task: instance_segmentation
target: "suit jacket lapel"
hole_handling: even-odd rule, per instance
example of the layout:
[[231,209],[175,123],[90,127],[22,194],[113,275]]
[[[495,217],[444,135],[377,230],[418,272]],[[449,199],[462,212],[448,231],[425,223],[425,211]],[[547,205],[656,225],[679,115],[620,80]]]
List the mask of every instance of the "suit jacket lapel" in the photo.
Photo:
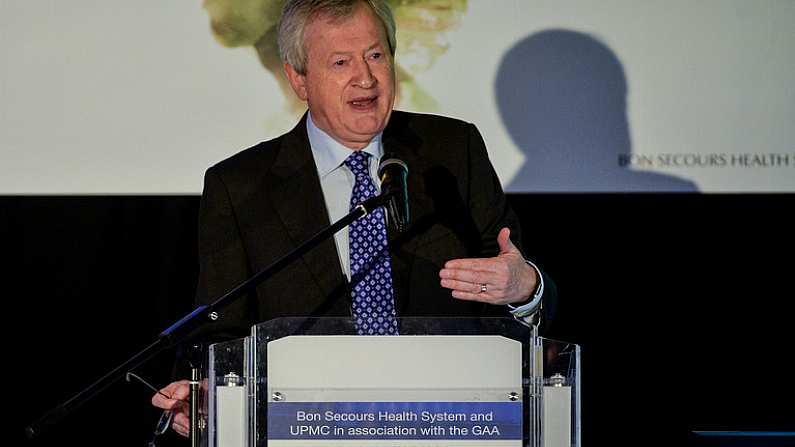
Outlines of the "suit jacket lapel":
[[[270,186],[274,206],[295,248],[329,225],[329,218],[315,164],[306,132],[306,114],[304,117],[294,129],[285,136],[272,169],[273,182]],[[303,256],[303,261],[313,277],[320,290],[320,297],[331,297],[339,293],[341,284],[344,280],[335,244],[331,237]],[[323,303],[311,303],[312,310]]]

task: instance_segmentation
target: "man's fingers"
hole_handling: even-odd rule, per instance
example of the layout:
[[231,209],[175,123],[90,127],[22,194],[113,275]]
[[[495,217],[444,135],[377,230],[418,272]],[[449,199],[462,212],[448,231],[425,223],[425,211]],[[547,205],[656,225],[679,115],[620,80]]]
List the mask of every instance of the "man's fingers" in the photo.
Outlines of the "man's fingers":
[[[475,294],[477,294],[498,291],[502,290],[496,285],[490,284],[486,282],[476,282],[476,283],[451,279],[441,279],[441,285],[445,288],[456,291],[469,292]],[[486,283],[486,292],[481,292],[481,285]]]
[[185,413],[176,413],[173,420],[172,424],[172,428],[179,434],[187,437],[189,434],[190,421],[189,416]]
[[455,269],[449,269],[445,268],[440,271],[440,278],[444,280],[452,280],[465,282],[475,284],[487,283],[494,282],[494,278],[495,274],[492,272],[487,272],[475,270]]
[[461,259],[455,259],[446,262],[444,268],[447,269],[469,270],[488,271],[494,271],[497,267],[494,262],[494,258],[463,258]]
[[190,424],[189,415],[189,409],[187,403],[190,392],[189,381],[183,380],[181,381],[173,382],[162,389],[152,397],[152,404],[156,407],[166,410],[171,410],[174,414],[171,426],[174,431],[183,436],[188,437]]
[[457,290],[452,291],[452,297],[460,300],[484,302],[485,303],[494,304],[498,302],[498,299],[487,292],[481,293],[480,292],[476,293],[469,292]]
[[172,427],[175,432],[184,437],[189,437],[189,431],[190,431],[188,426],[179,425],[175,424],[172,424]]
[[[449,280],[454,282],[442,283],[443,287],[475,293],[481,293],[481,284],[486,284],[488,290],[494,291],[505,290],[509,283],[510,273],[507,264],[497,261],[492,261],[487,264],[491,267],[487,270],[477,270],[453,268],[445,268],[440,271],[439,276],[442,281]],[[455,260],[458,261],[467,261],[465,260]]]
[[173,399],[168,399],[164,397],[157,393],[152,399],[152,405],[158,408],[165,410],[173,410],[184,404],[184,401],[177,400]]
[[158,393],[153,396],[152,401],[152,405],[158,408],[165,410],[172,410],[180,406],[184,402],[179,400],[166,398]]
[[[186,379],[182,381],[174,382],[170,384],[162,389],[152,397],[152,404],[156,407],[166,410],[171,410],[183,404],[188,398],[190,393],[189,383]],[[164,397],[169,396],[170,398]]]
[[161,392],[169,396],[173,399],[183,401],[188,399],[190,394],[190,388],[188,380],[181,380],[173,383],[164,388]]

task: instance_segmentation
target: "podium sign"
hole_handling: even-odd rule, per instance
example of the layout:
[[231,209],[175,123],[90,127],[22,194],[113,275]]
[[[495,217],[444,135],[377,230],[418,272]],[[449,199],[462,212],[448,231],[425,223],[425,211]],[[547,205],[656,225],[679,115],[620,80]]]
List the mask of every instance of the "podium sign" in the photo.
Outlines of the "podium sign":
[[322,443],[331,447],[347,446],[350,440],[368,441],[369,446],[392,446],[396,440],[440,441],[431,445],[451,446],[462,440],[509,441],[497,445],[522,447],[522,419],[521,342],[497,336],[429,336],[293,336],[272,342],[268,348],[268,396],[267,436],[269,446],[280,447],[298,446],[307,440],[346,441]]
[[360,446],[377,447],[461,446],[506,447],[579,446],[579,379],[576,371],[580,353],[576,346],[537,338],[533,330],[511,319],[400,319],[400,336],[357,336],[349,319],[322,319],[290,318],[273,320],[253,327],[251,337],[210,346],[206,423],[202,436],[203,445],[225,447]]

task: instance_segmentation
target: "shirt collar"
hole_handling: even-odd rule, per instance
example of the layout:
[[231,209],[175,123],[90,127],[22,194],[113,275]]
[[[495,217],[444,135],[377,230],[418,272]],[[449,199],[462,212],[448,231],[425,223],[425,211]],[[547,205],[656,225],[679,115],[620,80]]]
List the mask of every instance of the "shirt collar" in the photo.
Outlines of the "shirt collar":
[[[310,144],[311,150],[313,154],[319,175],[322,178],[343,164],[346,158],[351,154],[352,150],[338,142],[314,124],[310,112],[307,118],[307,132]],[[370,154],[377,164],[383,154],[382,141],[382,133],[378,133],[367,146],[362,150]]]

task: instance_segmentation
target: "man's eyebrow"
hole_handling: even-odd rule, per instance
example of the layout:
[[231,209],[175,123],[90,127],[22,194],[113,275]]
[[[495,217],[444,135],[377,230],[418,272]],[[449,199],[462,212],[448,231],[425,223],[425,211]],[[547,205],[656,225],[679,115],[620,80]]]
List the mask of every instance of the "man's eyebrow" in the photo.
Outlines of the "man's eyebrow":
[[[331,53],[331,57],[336,56],[341,56],[339,55],[348,56],[352,55],[356,52],[350,51],[335,51]],[[379,42],[377,42],[366,48],[364,52],[368,52],[380,47],[383,45]]]

